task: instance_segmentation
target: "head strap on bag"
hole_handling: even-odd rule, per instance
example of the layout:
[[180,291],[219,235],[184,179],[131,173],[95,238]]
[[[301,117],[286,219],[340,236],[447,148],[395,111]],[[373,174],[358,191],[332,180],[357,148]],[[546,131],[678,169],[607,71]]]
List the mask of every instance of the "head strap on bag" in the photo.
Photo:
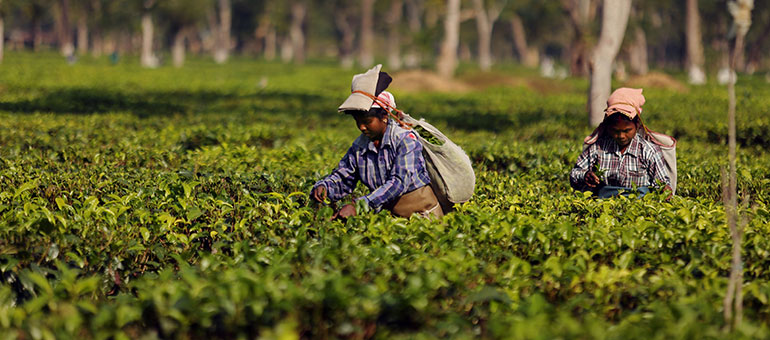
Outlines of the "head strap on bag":
[[[397,122],[398,122],[401,127],[407,129],[411,129],[411,124],[406,123],[402,121],[399,117],[403,115],[403,111],[400,110],[370,93],[360,90],[356,90],[351,92],[361,94],[370,98],[380,107],[384,109],[388,112],[389,116],[393,118]],[[394,111],[398,113],[398,116],[393,113]]]

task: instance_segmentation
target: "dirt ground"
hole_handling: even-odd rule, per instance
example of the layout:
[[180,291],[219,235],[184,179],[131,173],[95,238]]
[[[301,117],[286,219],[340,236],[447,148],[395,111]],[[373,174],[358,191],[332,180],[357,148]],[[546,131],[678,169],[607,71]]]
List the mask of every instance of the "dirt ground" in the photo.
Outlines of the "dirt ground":
[[[409,92],[429,92],[462,93],[474,91],[481,91],[491,87],[525,87],[540,94],[553,94],[574,91],[573,86],[566,82],[540,77],[519,77],[496,73],[476,73],[451,79],[443,78],[431,71],[421,70],[409,70],[395,73],[390,87]],[[623,83],[623,87],[662,88],[682,93],[689,91],[687,85],[666,74],[658,72],[652,72],[641,76],[633,76]]]
[[645,75],[633,76],[624,83],[624,86],[638,88],[659,88],[676,91],[680,93],[684,93],[688,92],[688,86],[669,75],[658,72],[651,72]]
[[439,92],[462,93],[473,91],[478,91],[493,87],[498,87],[502,86],[511,87],[525,87],[540,93],[550,93],[570,91],[572,87],[556,80],[534,77],[527,78],[491,73],[477,73],[452,79],[443,78],[431,71],[419,70],[409,70],[400,72],[393,74],[393,82],[390,87],[404,91],[413,92]]

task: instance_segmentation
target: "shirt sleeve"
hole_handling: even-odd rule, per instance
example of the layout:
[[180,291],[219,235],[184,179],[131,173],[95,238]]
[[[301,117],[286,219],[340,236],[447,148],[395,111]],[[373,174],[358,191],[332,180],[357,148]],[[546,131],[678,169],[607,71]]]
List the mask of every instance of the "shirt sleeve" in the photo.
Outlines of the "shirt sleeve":
[[596,151],[595,151],[597,143],[593,143],[589,147],[585,148],[578,158],[576,163],[570,173],[570,184],[573,189],[583,191],[588,189],[585,183],[585,175],[590,169],[595,162]]
[[663,157],[662,151],[658,146],[654,146],[650,153],[648,157],[649,166],[648,171],[649,178],[653,180],[653,186],[658,181],[670,186],[671,184],[670,177],[666,163]]
[[418,141],[408,138],[403,138],[398,145],[395,151],[396,152],[395,163],[388,178],[383,185],[379,186],[368,195],[364,196],[358,199],[363,199],[368,203],[370,207],[376,210],[380,210],[383,205],[396,199],[407,192],[408,184],[418,176],[417,169],[418,158],[422,156],[422,146]]
[[338,201],[348,195],[353,191],[358,180],[358,172],[355,151],[355,146],[351,146],[331,174],[316,183],[313,187],[314,189],[320,186],[325,186],[327,191],[327,197],[332,201]]

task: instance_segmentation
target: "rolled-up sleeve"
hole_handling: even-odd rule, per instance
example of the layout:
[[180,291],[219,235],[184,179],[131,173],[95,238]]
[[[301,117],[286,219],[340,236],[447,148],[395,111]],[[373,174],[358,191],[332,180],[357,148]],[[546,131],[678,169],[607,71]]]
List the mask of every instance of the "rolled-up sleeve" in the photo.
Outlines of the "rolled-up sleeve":
[[354,189],[358,179],[357,172],[358,172],[355,154],[355,146],[351,146],[331,174],[319,181],[313,186],[313,190],[320,186],[324,186],[327,191],[327,197],[332,201],[338,201],[351,193]]
[[595,163],[596,155],[596,143],[589,145],[589,147],[585,148],[578,158],[576,163],[570,173],[570,184],[573,189],[578,190],[587,190],[585,183],[585,174],[589,171],[591,166]]

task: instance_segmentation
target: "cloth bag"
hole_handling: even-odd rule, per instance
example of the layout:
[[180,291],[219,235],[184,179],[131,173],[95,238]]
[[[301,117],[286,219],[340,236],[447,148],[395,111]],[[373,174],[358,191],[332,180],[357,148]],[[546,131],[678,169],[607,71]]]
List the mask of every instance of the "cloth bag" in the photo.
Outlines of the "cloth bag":
[[644,137],[648,140],[659,146],[662,152],[669,174],[671,183],[672,193],[676,195],[677,175],[676,146],[677,142],[675,138],[661,133],[650,131],[644,126]]
[[423,153],[431,180],[431,186],[442,207],[445,212],[452,211],[454,203],[462,203],[467,201],[472,197],[475,186],[475,174],[470,159],[462,149],[448,138],[439,130],[423,119],[418,120],[403,112],[399,112],[403,122],[412,127],[419,126],[438,140],[440,145],[432,143],[413,129],[423,147]]

